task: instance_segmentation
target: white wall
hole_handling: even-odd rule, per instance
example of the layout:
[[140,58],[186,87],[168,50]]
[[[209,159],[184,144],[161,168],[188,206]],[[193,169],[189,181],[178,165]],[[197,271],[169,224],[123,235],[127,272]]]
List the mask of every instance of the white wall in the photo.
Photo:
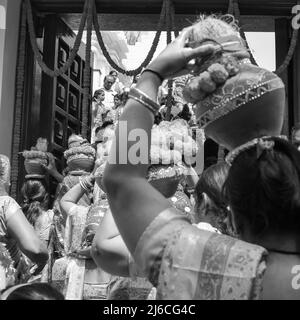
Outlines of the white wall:
[[[6,19],[6,4],[7,0],[0,0],[0,84],[2,83],[3,73],[3,63],[4,49],[5,39]],[[2,85],[0,85],[0,100],[1,102]]]
[[[19,29],[19,21],[21,4],[21,0],[0,0],[1,9],[0,10],[1,13],[4,7],[6,16],[6,24],[4,29],[0,30],[0,153],[10,157],[11,155],[12,138],[13,128],[14,105],[15,97],[15,83],[16,69],[18,45]],[[0,15],[0,22],[2,19]],[[1,23],[2,27],[3,23]]]

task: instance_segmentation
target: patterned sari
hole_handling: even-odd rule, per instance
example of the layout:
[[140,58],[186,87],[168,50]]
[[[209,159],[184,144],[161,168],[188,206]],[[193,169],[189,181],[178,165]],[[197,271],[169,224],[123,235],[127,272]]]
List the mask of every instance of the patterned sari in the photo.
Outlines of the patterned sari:
[[236,300],[260,299],[263,275],[266,268],[266,250],[259,246],[248,243],[223,235],[199,229],[191,225],[183,215],[179,215],[175,209],[167,209],[160,214],[147,228],[137,244],[134,256],[136,262],[157,289],[157,298],[168,300],[184,299],[191,300],[221,300],[225,299]]
[[26,282],[31,276],[30,269],[33,265],[33,264],[28,258],[23,255],[19,248],[16,240],[9,235],[7,227],[7,221],[21,208],[14,199],[6,195],[0,195],[0,272],[1,270],[0,279],[0,286],[3,288],[12,285],[14,285]]
[[88,300],[93,299],[102,300],[107,298],[107,287],[112,277],[97,267],[92,258],[88,258],[77,254],[77,252],[90,246],[95,230],[99,224],[104,214],[105,206],[89,207],[74,205],[68,214],[66,226],[64,243],[65,253],[64,257],[55,261],[52,271],[52,277],[51,281],[54,286],[62,292],[67,300]]

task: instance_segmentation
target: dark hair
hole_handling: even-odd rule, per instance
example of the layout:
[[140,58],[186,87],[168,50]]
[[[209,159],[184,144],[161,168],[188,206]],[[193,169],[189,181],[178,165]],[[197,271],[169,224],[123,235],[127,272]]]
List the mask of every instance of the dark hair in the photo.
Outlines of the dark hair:
[[154,119],[154,124],[159,125],[162,120],[163,122],[163,117],[161,113],[159,112],[157,112]]
[[125,105],[126,104],[128,99],[129,99],[129,92],[124,91],[120,96],[121,96],[121,100],[123,105]]
[[192,115],[189,108],[187,104],[184,104],[182,111],[179,113],[177,117],[181,118],[187,121],[188,122],[189,122],[192,116]]
[[300,130],[300,123],[295,124],[292,128],[291,133],[291,141],[294,145],[299,146],[299,141],[295,141],[295,137],[294,136],[296,132]]
[[292,144],[282,139],[276,138],[272,138],[274,145],[271,149],[264,150],[258,158],[257,153],[257,146],[251,148],[240,153],[235,159],[229,171],[229,175],[224,187],[224,193],[236,217],[239,228],[239,217],[246,218],[247,222],[250,226],[251,230],[254,234],[260,234],[268,230],[278,231],[283,230],[290,231],[300,227],[300,154]]
[[28,179],[23,185],[21,191],[23,199],[22,209],[28,220],[33,226],[35,225],[37,218],[41,215],[44,210],[47,210],[49,197],[45,183],[41,180],[32,179]]
[[137,83],[138,80],[141,75],[142,74],[136,74],[133,78],[132,82],[133,84]]
[[122,98],[122,94],[116,94],[115,93],[114,98],[118,98],[120,101]]
[[57,290],[47,283],[33,283],[31,284],[25,285],[15,289],[7,296],[6,300],[64,300],[64,296]]
[[104,92],[102,93],[106,92],[102,89],[99,89],[95,91],[93,97],[93,101],[95,101],[97,96],[101,93]]
[[214,217],[215,217],[213,225],[222,232],[227,234],[228,232],[226,225],[224,221],[228,213],[227,209],[227,205],[223,193],[223,186],[228,175],[229,167],[226,162],[220,162],[209,167],[208,169],[204,170],[195,188],[194,196],[195,196],[196,203],[200,204],[203,199],[203,192],[207,195],[211,202],[210,209],[210,213],[213,213]]
[[95,135],[96,134],[102,129],[101,126],[97,126],[99,127],[96,127],[95,131]]
[[111,125],[114,125],[113,121],[105,121],[100,128],[102,130]]
[[115,73],[118,75],[118,72],[115,70],[111,70],[109,73],[109,75],[111,75]]

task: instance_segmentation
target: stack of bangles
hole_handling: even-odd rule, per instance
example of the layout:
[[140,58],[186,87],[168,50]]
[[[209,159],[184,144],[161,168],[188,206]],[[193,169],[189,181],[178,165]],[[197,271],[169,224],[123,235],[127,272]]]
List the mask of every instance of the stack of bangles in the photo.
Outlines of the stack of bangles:
[[[135,88],[131,88],[129,94],[129,98],[136,100],[148,109],[155,115],[156,115],[160,108],[159,104],[153,100],[146,94],[142,91],[134,87]],[[163,78],[158,73],[149,69],[146,69],[142,72],[150,72],[156,74],[162,82]]]
[[93,187],[93,183],[91,181],[90,176],[86,176],[84,177],[80,177],[79,179],[79,183],[82,189],[86,191],[86,192],[90,192]]

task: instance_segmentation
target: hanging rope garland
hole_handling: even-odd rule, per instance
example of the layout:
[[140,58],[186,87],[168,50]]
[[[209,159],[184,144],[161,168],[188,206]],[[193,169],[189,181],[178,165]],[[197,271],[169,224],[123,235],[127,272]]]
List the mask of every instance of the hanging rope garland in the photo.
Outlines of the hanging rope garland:
[[[171,18],[172,13],[171,8],[171,4],[170,0],[166,0],[167,6],[166,18],[167,38],[167,46],[172,40],[171,28],[172,16]],[[168,92],[166,104],[167,109],[166,114],[166,120],[169,121],[170,121],[170,117],[172,108],[173,88],[173,80],[168,80]]]
[[21,129],[22,115],[24,92],[25,68],[26,44],[26,8],[23,2],[22,8],[19,39],[18,52],[18,56],[16,72],[16,94],[15,103],[14,122],[13,133],[12,156],[11,183],[11,196],[16,198],[17,194],[17,189],[19,177],[19,159],[18,155],[20,150],[21,144]]
[[[245,45],[247,49],[250,54],[250,60],[252,64],[257,65],[258,65],[252,53],[247,41],[246,36],[243,30],[242,26],[240,26],[240,34],[245,43]],[[241,24],[241,22],[240,17],[241,19],[240,12],[238,2],[238,0],[230,0],[231,3],[232,1],[232,5],[235,18],[238,20],[239,24]]]
[[[298,36],[298,29],[294,29],[292,35],[288,52],[283,62],[274,72],[278,75],[280,75],[288,66],[293,57],[295,50],[297,46]],[[230,0],[229,8],[233,7],[233,11],[235,16],[238,21],[240,21],[240,12],[238,2],[238,0]],[[244,40],[246,45],[249,50],[250,54],[250,59],[253,64],[258,65],[253,56],[249,48],[244,31],[240,27],[240,32],[242,37]],[[299,5],[300,1],[297,2]]]
[[145,59],[139,67],[133,70],[126,70],[122,68],[118,65],[115,62],[111,57],[104,43],[100,30],[97,14],[96,6],[94,5],[93,15],[93,19],[94,27],[99,44],[103,54],[112,68],[119,72],[128,76],[134,76],[141,73],[142,69],[148,65],[151,61],[157,48],[162,30],[163,25],[165,16],[166,16],[167,6],[166,4],[168,0],[164,0],[163,3],[157,28],[157,31],[150,49]]
[[170,8],[171,24],[172,28],[174,32],[175,38],[177,38],[179,34],[179,32],[177,28],[176,29],[175,18],[175,10],[173,1],[171,1],[170,4]]
[[275,73],[278,75],[280,75],[288,66],[290,62],[293,57],[295,50],[297,46],[298,36],[298,29],[294,29],[293,32],[289,48],[288,52],[285,58],[283,63],[276,69]]
[[83,79],[83,87],[84,93],[83,91],[82,114],[82,120],[83,124],[81,132],[84,137],[87,137],[88,120],[88,116],[90,101],[90,96],[91,74],[91,50],[92,38],[93,18],[94,0],[88,0],[87,26],[87,37],[85,51],[85,65]]
[[229,0],[228,10],[228,14],[233,15],[234,15],[233,1],[231,0]]
[[44,62],[39,50],[36,40],[36,35],[34,27],[33,19],[32,8],[30,0],[25,0],[26,9],[27,15],[27,21],[29,32],[30,40],[33,52],[36,59],[42,70],[46,74],[51,77],[57,77],[63,74],[70,68],[74,61],[79,49],[81,42],[85,24],[86,24],[88,7],[89,0],[85,1],[83,13],[81,19],[79,28],[78,33],[75,40],[74,46],[71,51],[68,59],[64,65],[60,69],[51,70]]
[[[297,46],[298,36],[298,29],[294,29],[293,31],[291,40],[288,52],[282,64],[276,69],[275,73],[278,75],[280,75],[288,66],[293,57],[295,50]],[[298,0],[297,3],[298,6],[300,3],[300,1]]]

